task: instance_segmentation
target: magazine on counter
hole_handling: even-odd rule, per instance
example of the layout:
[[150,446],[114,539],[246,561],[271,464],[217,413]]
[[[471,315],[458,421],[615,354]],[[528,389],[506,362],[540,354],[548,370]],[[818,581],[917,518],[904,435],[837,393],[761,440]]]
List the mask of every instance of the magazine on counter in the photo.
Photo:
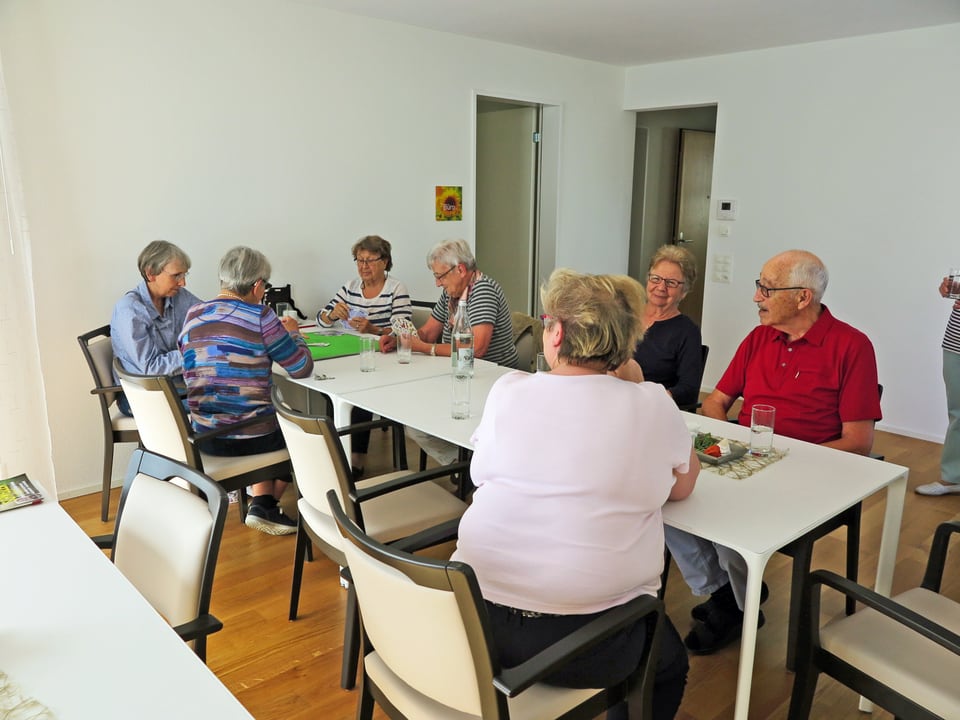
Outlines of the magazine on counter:
[[8,510],[37,504],[43,501],[42,492],[30,481],[26,475],[22,474],[17,476],[0,480],[0,512]]

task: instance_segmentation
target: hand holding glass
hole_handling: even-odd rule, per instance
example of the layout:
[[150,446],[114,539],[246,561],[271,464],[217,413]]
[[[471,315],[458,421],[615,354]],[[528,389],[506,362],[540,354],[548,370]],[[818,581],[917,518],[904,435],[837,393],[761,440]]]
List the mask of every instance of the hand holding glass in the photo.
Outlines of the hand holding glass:
[[770,454],[773,448],[773,440],[775,416],[776,410],[772,405],[757,404],[752,407],[751,418],[750,454],[756,456],[766,456]]
[[960,268],[950,268],[948,276],[948,292],[947,297],[951,299],[960,299]]

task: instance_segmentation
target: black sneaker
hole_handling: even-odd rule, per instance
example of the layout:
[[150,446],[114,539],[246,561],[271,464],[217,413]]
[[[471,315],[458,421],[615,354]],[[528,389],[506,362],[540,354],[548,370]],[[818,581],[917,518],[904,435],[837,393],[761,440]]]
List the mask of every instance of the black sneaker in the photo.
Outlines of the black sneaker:
[[289,535],[297,532],[297,523],[285,515],[279,506],[268,508],[258,505],[250,505],[244,523],[249,527],[271,535]]

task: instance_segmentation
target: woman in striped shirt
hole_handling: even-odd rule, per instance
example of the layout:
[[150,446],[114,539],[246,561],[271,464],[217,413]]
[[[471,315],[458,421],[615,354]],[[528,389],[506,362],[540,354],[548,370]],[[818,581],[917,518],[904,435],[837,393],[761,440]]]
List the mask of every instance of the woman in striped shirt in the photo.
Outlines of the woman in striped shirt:
[[[342,287],[335,296],[317,315],[318,324],[327,328],[340,321],[362,334],[384,335],[390,333],[392,321],[399,318],[410,319],[412,315],[411,302],[408,290],[404,284],[386,274],[393,266],[390,242],[377,235],[370,235],[362,238],[353,245],[351,252],[357,266],[358,276]],[[370,435],[369,431],[361,431],[352,434],[352,450],[351,461],[354,477],[359,480],[363,473]],[[355,407],[350,415],[352,424],[372,420],[372,413]]]
[[[922,495],[936,496],[960,493],[960,300],[955,300],[950,315],[942,344],[943,358],[943,376],[946,392],[948,415],[948,425],[943,445],[941,460],[941,481],[916,486],[915,492]],[[955,299],[953,277],[944,277],[939,287],[941,297]]]

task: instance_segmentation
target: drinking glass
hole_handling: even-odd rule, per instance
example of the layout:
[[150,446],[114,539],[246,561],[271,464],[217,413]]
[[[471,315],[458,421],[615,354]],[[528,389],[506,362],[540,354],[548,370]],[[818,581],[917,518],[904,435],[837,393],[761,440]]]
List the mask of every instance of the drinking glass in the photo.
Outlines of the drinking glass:
[[550,372],[551,369],[548,362],[545,357],[544,352],[538,352],[536,358],[536,372]]
[[753,406],[751,414],[750,454],[756,456],[768,456],[773,448],[773,439],[776,408],[770,405],[758,404]]
[[951,299],[960,299],[960,268],[950,268],[948,276],[950,283],[950,288],[947,297]]
[[451,407],[451,417],[454,419],[468,419],[470,415],[470,388],[471,380],[468,372],[455,372],[451,374],[452,380]]
[[412,354],[412,335],[409,333],[399,333],[397,340],[397,359],[400,364],[408,364],[411,362]]
[[293,312],[291,304],[284,302],[279,302],[275,304],[275,311],[278,317],[282,317],[289,313]]
[[375,364],[376,352],[378,345],[378,339],[371,335],[362,335],[360,338],[361,347],[360,358],[360,368],[362,372],[370,372],[376,369]]

